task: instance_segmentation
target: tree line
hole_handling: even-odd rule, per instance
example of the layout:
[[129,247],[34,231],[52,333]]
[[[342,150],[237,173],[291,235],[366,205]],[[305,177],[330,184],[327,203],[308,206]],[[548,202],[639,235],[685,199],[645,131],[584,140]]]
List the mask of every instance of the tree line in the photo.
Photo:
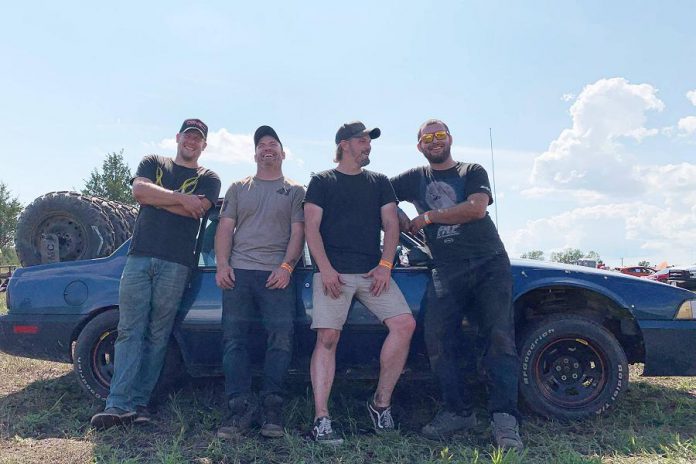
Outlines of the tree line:
[[[550,256],[550,261],[569,264],[573,264],[582,259],[593,259],[601,263],[601,258],[599,253],[591,250],[586,252],[576,248],[567,248],[557,252],[552,252]],[[521,258],[544,261],[544,252],[541,250],[532,250],[521,254]],[[642,260],[636,265],[646,267],[651,267],[651,263],[647,260]]]

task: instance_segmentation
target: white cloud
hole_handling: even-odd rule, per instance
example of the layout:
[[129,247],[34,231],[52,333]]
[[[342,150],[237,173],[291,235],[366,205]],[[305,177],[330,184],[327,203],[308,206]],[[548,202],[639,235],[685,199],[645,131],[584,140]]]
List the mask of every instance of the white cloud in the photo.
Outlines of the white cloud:
[[586,251],[593,250],[599,252],[603,259],[617,266],[621,258],[636,255],[633,261],[626,261],[625,264],[636,264],[639,259],[647,259],[654,263],[666,260],[673,264],[686,264],[696,260],[695,250],[693,245],[696,241],[696,208],[685,209],[646,204],[639,201],[606,204],[577,208],[544,218],[528,221],[524,227],[506,234],[504,239],[511,256],[518,256],[524,252],[535,249],[540,249],[550,256],[550,252],[570,247]]
[[571,191],[560,189],[545,187],[532,187],[521,190],[520,194],[523,198],[534,199],[554,198],[556,200],[572,200],[583,205],[595,204],[602,201],[606,201],[610,198],[608,196],[594,190],[588,190],[580,189]]
[[[649,84],[632,84],[621,78],[600,80],[585,87],[570,107],[571,125],[560,132],[545,152],[535,158],[529,184],[517,190],[526,204],[538,203],[553,204],[557,211],[550,215],[548,209],[538,208],[540,215],[515,230],[501,231],[512,257],[533,249],[545,250],[547,256],[552,251],[570,247],[597,251],[616,266],[623,256],[628,266],[644,258],[656,263],[666,260],[674,264],[686,264],[696,261],[696,169],[696,163],[674,161],[670,164],[658,164],[662,154],[671,151],[668,144],[656,152],[650,146],[636,147],[647,137],[662,135],[666,144],[676,135],[683,136],[696,134],[696,116],[687,116],[671,127],[649,127],[648,117],[652,111],[662,111],[666,105],[658,98],[657,89]],[[696,89],[686,95],[696,105]]]
[[566,93],[562,95],[561,100],[565,101],[566,102],[574,100],[576,97],[576,95],[572,93]]
[[685,135],[688,134],[696,133],[696,116],[689,116],[680,119],[678,123],[678,127],[681,133]]
[[696,106],[696,89],[695,89],[687,92],[686,95],[687,99],[695,106]]
[[[243,163],[250,164],[254,164],[254,153],[253,136],[250,134],[236,134],[230,133],[226,128],[222,128],[217,131],[208,133],[207,146],[204,152],[204,156],[208,160],[216,161],[229,164],[238,164]],[[159,144],[159,147],[165,150],[176,152],[176,142],[175,138],[163,139]],[[301,166],[304,165],[304,161],[293,154],[291,150],[284,146],[287,161],[293,161]]]
[[648,111],[663,111],[665,105],[657,96],[657,89],[648,84],[631,84],[623,77],[600,80],[585,87],[570,108],[572,127],[563,130],[557,138],[550,143],[548,150],[535,159],[531,179],[533,185],[539,187],[551,187],[560,189],[608,192],[636,192],[641,190],[640,182],[630,175],[636,159],[624,149],[624,139],[632,139],[639,143],[645,138],[659,133],[658,129],[645,127]]
[[636,175],[641,178],[652,193],[660,193],[665,196],[669,196],[673,194],[677,194],[681,197],[684,193],[688,193],[694,191],[694,185],[696,185],[696,165],[688,163],[682,163],[677,165],[672,164],[657,166],[641,166],[636,168]]

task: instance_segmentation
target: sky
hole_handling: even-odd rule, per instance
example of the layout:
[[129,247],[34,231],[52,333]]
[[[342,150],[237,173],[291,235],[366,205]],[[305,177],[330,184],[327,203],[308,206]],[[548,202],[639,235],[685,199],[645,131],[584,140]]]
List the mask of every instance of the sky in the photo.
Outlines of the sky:
[[108,153],[121,151],[133,172],[145,154],[175,155],[174,137],[184,118],[200,118],[210,126],[208,146],[199,162],[220,174],[223,186],[254,173],[252,133],[263,123],[276,128],[287,154],[283,173],[306,185],[311,173],[333,168],[334,135],[340,124],[357,119],[383,132],[372,146],[370,169],[392,176],[426,161],[416,149],[417,127],[428,118],[444,119],[452,132],[454,159],[481,164],[495,181],[496,202],[489,209],[511,257],[532,250],[543,250],[546,257],[567,247],[596,251],[612,267],[647,260],[652,263],[689,264],[696,262],[696,6],[691,1],[449,1],[431,2],[354,0],[348,3],[320,2],[13,2],[3,6],[3,26],[0,30],[3,70],[0,74],[0,122],[4,135],[0,179],[24,205],[48,191],[79,190]]

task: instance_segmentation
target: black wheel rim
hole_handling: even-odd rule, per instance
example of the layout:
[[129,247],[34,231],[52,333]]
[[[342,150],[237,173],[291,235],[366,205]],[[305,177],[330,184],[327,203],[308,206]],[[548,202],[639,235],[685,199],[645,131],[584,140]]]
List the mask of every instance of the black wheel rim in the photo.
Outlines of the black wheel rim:
[[97,381],[108,390],[114,371],[114,346],[117,336],[117,330],[103,332],[98,340],[92,352],[92,370]]
[[544,398],[554,405],[566,408],[580,408],[589,403],[601,394],[607,383],[607,364],[603,353],[589,340],[581,338],[564,338],[552,342],[545,346],[537,358],[535,368],[537,385]]
[[64,215],[53,215],[42,222],[39,227],[36,237],[37,243],[35,244],[38,250],[41,246],[41,235],[46,234],[54,234],[58,237],[60,261],[72,261],[81,258],[84,254],[88,236],[87,230],[71,217]]

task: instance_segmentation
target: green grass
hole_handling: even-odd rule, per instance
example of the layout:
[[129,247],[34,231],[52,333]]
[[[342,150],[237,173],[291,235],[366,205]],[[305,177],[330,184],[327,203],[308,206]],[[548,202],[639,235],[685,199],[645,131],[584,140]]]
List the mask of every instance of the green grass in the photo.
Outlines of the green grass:
[[319,447],[305,438],[312,417],[311,392],[306,383],[291,383],[286,408],[287,438],[266,441],[254,433],[236,442],[220,441],[214,434],[223,412],[221,381],[194,382],[166,399],[156,415],[156,423],[150,426],[118,428],[99,433],[88,427],[89,418],[103,406],[86,396],[79,387],[68,365],[24,359],[1,354],[0,362],[0,462],[34,463],[47,462],[273,463],[366,463],[397,462],[420,463],[613,463],[696,462],[696,378],[639,378],[639,369],[631,369],[632,383],[627,395],[612,414],[576,423],[560,423],[529,415],[523,423],[522,432],[527,448],[524,455],[502,454],[491,446],[488,425],[485,420],[471,433],[457,436],[445,442],[429,441],[416,432],[434,411],[436,391],[431,383],[402,383],[395,394],[395,403],[402,430],[398,436],[378,437],[371,433],[363,402],[373,387],[369,383],[338,381],[335,387],[331,410],[347,439],[344,445],[335,449]]
[[[307,382],[290,383],[285,413],[288,436],[278,440],[266,440],[253,433],[236,442],[220,441],[214,434],[224,411],[223,389],[220,380],[191,382],[164,400],[151,426],[118,428],[99,433],[88,427],[90,417],[104,406],[82,392],[69,365],[19,358],[0,353],[0,463],[73,462],[136,463],[150,462],[167,463],[493,463],[683,463],[696,462],[696,378],[642,378],[640,366],[631,368],[631,385],[626,395],[611,414],[576,423],[560,423],[529,415],[522,424],[522,435],[527,447],[523,455],[503,454],[492,447],[487,419],[471,433],[456,436],[446,442],[430,441],[420,436],[418,431],[436,409],[437,390],[431,382],[402,382],[395,393],[395,412],[402,427],[398,436],[378,437],[370,432],[370,423],[364,410],[364,402],[373,387],[371,383],[338,381],[334,388],[332,415],[347,439],[343,447],[323,448],[305,439],[312,416],[311,391]],[[0,294],[0,313],[4,312],[4,295]],[[478,417],[486,418],[482,409]]]

